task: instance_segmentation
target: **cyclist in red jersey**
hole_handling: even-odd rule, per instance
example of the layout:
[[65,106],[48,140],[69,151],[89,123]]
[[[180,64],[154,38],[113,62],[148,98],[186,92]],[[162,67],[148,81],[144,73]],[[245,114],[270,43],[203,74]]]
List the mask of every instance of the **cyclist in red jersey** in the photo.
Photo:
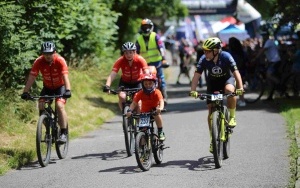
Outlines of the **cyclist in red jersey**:
[[[43,78],[43,87],[40,95],[63,95],[63,98],[57,98],[56,101],[57,106],[59,123],[61,130],[61,134],[59,140],[60,142],[65,143],[67,138],[67,114],[65,109],[66,99],[71,97],[71,87],[70,82],[68,76],[68,67],[64,58],[58,55],[56,52],[55,44],[52,42],[44,42],[41,46],[41,51],[42,55],[36,59],[33,65],[31,70],[21,98],[25,100],[29,99],[30,95],[29,91],[40,71]],[[39,99],[39,109],[41,112],[44,108],[44,99]]]
[[[103,92],[109,92],[111,84],[116,77],[117,73],[121,68],[122,72],[121,78],[119,82],[119,87],[124,86],[124,88],[141,88],[141,75],[145,73],[149,74],[149,71],[147,63],[145,59],[141,56],[137,54],[136,53],[136,47],[134,43],[130,42],[127,42],[122,45],[122,50],[123,54],[114,64],[111,72],[107,79],[106,84],[103,88]],[[125,101],[126,94],[124,92],[120,92],[119,95],[119,106],[122,112],[122,105]]]
[[130,106],[130,110],[129,108],[126,115],[129,116],[127,117],[131,116],[132,112],[138,105],[139,101],[141,101],[141,112],[149,112],[154,109],[156,109],[157,114],[154,118],[156,125],[157,125],[159,138],[161,141],[165,140],[165,135],[163,131],[162,119],[161,112],[164,108],[164,101],[163,96],[160,90],[156,89],[157,83],[157,79],[155,75],[149,74],[144,74],[142,78],[142,87],[143,89],[141,90],[134,96],[133,101]]

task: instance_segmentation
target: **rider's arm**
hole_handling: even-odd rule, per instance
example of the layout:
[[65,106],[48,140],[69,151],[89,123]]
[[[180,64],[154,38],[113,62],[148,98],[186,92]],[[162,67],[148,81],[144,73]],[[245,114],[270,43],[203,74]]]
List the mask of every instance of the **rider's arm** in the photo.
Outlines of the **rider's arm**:
[[136,53],[139,54],[140,54],[140,46],[138,42],[139,41],[136,41],[136,45],[135,43],[137,50],[136,48]]
[[192,79],[191,87],[191,91],[196,91],[197,86],[200,78],[201,77],[201,73],[195,71],[194,75]]
[[132,115],[132,111],[135,109],[138,104],[137,103],[133,101],[130,106],[128,110],[126,110],[128,111],[123,113],[126,113],[126,116],[129,117]]
[[65,86],[66,91],[67,90],[71,90],[71,86],[70,81],[68,75],[68,67],[66,62],[64,58],[60,56],[58,56],[58,60],[60,63],[62,70],[62,72],[61,72]]
[[30,73],[27,81],[27,82],[23,91],[25,94],[25,92],[29,92],[30,89],[34,82],[36,78],[36,76],[34,76],[31,74]]
[[162,98],[159,102],[159,107],[160,111],[164,109],[164,100]]
[[160,52],[162,57],[163,57],[164,60],[165,58],[165,49],[163,41],[161,40],[159,35],[157,34],[156,33],[156,38],[155,38],[157,45],[158,48]]
[[65,89],[67,90],[71,90],[71,85],[69,79],[68,74],[63,74],[63,78],[65,85]]
[[241,76],[238,70],[235,70],[233,73],[234,76],[237,83],[237,89],[243,89],[243,85]]
[[112,81],[114,80],[117,74],[116,72],[112,71],[108,77],[106,82],[106,86],[111,86]]
[[196,66],[196,71],[195,69],[194,75],[192,79],[191,87],[191,91],[196,91],[196,90],[198,83],[203,71],[205,71],[205,67],[206,67],[204,63],[205,58],[204,54],[199,60],[199,61]]
[[130,109],[128,110],[133,111],[135,109],[138,104],[139,103],[137,103],[134,101],[133,101],[130,106]]

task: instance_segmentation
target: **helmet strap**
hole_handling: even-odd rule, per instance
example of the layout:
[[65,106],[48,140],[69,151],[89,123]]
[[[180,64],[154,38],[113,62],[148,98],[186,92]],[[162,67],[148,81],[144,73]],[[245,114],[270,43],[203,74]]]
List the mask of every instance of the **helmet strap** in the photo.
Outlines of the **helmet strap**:
[[215,53],[215,50],[213,50],[213,56],[212,60],[214,61],[216,56],[220,55],[218,54],[221,53],[221,49],[220,51],[219,49],[217,53]]

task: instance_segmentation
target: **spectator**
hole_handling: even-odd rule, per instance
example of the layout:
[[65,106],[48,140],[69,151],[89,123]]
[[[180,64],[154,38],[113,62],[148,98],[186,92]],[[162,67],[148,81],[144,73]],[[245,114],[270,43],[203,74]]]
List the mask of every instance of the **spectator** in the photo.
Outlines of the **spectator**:
[[[247,55],[243,49],[243,47],[241,43],[237,38],[233,37],[231,37],[230,39],[229,37],[228,49],[230,53],[234,59],[237,65],[239,71],[243,79],[244,76],[245,78],[246,70],[246,64],[248,60]],[[240,95],[237,104],[242,107],[246,106],[246,103],[244,99],[244,95]]]
[[259,49],[257,56],[252,60],[254,61],[258,58],[259,58],[264,52],[266,57],[267,63],[267,69],[266,76],[270,86],[270,90],[269,95],[267,98],[267,101],[269,101],[273,100],[273,95],[275,90],[276,84],[277,86],[280,82],[280,81],[276,76],[277,67],[281,64],[281,60],[278,48],[275,42],[275,40],[273,35],[270,31],[266,31],[262,34],[263,38],[264,43],[265,42],[262,48]]

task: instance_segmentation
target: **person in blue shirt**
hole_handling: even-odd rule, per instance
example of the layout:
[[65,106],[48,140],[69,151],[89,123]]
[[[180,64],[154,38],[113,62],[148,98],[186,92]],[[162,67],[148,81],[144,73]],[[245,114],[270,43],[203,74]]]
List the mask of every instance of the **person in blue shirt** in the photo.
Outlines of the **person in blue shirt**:
[[[221,46],[221,40],[216,37],[211,37],[204,41],[202,47],[204,52],[196,66],[196,69],[192,81],[191,87],[190,96],[197,98],[199,93],[196,90],[198,83],[199,79],[204,71],[208,71],[207,78],[207,93],[213,93],[216,91],[222,91],[225,93],[231,93],[235,92],[238,96],[244,93],[242,79],[235,61],[231,54],[228,52],[222,51]],[[229,126],[233,128],[237,125],[235,115],[237,99],[234,95],[233,97],[227,97],[227,106],[230,113],[230,119]],[[208,115],[208,124],[210,132],[211,130],[211,125],[210,116],[212,112],[212,107],[211,102],[207,99]],[[212,144],[210,147],[210,151],[212,151]]]

